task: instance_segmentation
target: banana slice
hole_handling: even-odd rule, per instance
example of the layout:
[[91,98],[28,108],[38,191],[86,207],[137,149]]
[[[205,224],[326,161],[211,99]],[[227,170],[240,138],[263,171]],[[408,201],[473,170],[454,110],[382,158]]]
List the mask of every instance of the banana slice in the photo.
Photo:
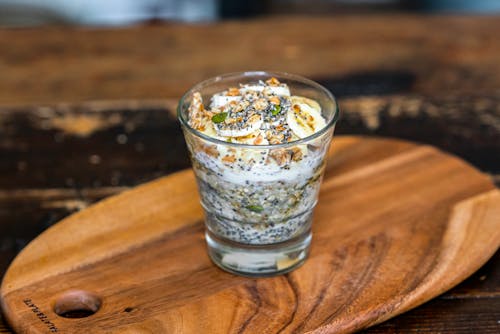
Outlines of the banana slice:
[[209,121],[204,124],[202,133],[210,137],[212,137],[218,139],[225,140],[224,138],[220,137],[217,133],[213,124],[211,121]]
[[[236,156],[244,161],[246,165],[250,166],[257,163],[262,163],[262,164],[266,161],[269,151],[266,149],[257,149],[259,148],[251,149],[242,148],[237,151]],[[257,131],[245,137],[234,138],[233,141],[235,142],[252,145],[268,145],[269,141],[264,137],[266,136],[260,132],[262,131]]]
[[232,142],[233,142],[252,145],[268,145],[269,143],[264,134],[261,133],[261,131],[257,131],[255,132],[243,137],[239,137],[233,138]]
[[218,94],[216,94],[212,97],[210,107],[213,108],[217,108],[222,107],[228,104],[233,101],[238,102],[242,99],[242,96],[233,96]]
[[316,110],[321,113],[321,107],[317,101],[305,97],[299,96],[291,96],[291,101],[292,105],[295,104],[305,104]]
[[264,92],[262,91],[266,90],[264,91],[269,94],[273,94],[279,96],[290,96],[290,92],[288,87],[286,86],[274,86],[254,85],[247,85],[249,86],[244,86],[239,90],[244,94],[250,91]]
[[303,102],[296,103],[292,103],[292,107],[290,109],[287,113],[287,122],[290,128],[296,136],[300,138],[304,138],[309,136],[317,132],[326,126],[326,122],[321,114],[319,105],[314,107],[314,104],[308,101],[310,103],[304,103],[304,100],[300,100]]
[[224,121],[220,123],[214,124],[214,126],[218,134],[223,137],[242,137],[247,136],[256,131],[259,130],[263,122],[262,118],[260,114],[252,114],[245,123],[233,118],[228,118]]

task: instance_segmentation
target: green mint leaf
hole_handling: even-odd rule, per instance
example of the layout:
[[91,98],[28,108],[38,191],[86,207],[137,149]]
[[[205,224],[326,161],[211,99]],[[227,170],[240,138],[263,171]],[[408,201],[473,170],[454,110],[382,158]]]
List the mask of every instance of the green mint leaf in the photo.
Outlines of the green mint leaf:
[[246,206],[246,210],[247,209],[254,212],[259,213],[263,211],[265,209],[262,206],[258,205],[248,205],[250,206]]
[[281,107],[282,106],[276,105],[272,111],[271,110],[272,115],[276,115],[281,111]]
[[220,113],[213,115],[211,119],[213,123],[220,123],[222,122],[227,118],[228,114],[227,112],[224,112]]

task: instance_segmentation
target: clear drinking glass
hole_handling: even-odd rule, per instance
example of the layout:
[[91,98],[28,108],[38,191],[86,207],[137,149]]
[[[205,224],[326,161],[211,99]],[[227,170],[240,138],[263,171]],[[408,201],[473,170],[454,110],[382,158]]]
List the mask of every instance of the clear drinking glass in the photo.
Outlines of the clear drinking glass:
[[[311,80],[293,74],[270,72],[240,72],[215,77],[195,85],[181,99],[178,106],[178,117],[181,123],[197,182],[202,205],[205,211],[206,237],[209,255],[215,264],[227,271],[248,276],[268,276],[287,272],[301,265],[307,257],[311,240],[311,223],[325,166],[325,159],[339,114],[336,100],[328,90]],[[317,101],[321,107],[321,112],[326,121],[326,127],[308,137],[292,142],[274,145],[253,145],[233,143],[212,138],[190,127],[188,123],[188,110],[195,92],[199,92],[206,104],[214,94],[239,85],[264,81],[272,77],[287,84],[292,95],[303,96]],[[228,160],[229,152],[232,158]]]

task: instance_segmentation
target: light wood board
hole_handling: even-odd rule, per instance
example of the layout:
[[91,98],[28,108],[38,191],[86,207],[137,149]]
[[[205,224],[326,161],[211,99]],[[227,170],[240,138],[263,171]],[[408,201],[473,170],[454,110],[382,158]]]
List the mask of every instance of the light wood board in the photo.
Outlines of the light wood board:
[[[56,224],[28,245],[13,262],[4,278],[0,291],[2,310],[13,329],[20,333],[241,333],[338,333],[354,331],[383,321],[427,301],[457,284],[475,271],[497,250],[500,243],[500,194],[488,177],[461,160],[431,147],[394,140],[339,136],[334,139],[313,224],[313,243],[310,257],[302,267],[288,274],[272,278],[254,279],[235,276],[221,271],[207,257],[203,235],[203,214],[199,204],[193,173],[187,170],[159,179],[105,200]],[[54,312],[78,304],[99,308],[92,316],[71,319],[59,316]]]

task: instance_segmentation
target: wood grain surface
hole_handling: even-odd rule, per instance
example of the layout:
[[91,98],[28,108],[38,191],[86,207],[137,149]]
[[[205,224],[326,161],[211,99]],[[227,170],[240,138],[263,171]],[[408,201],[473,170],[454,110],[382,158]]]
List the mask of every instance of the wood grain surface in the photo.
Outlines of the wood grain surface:
[[[0,290],[4,312],[16,331],[23,333],[44,333],[54,329],[76,333],[239,332],[347,332],[373,325],[416,306],[447,290],[477,270],[497,249],[500,243],[500,195],[489,178],[462,161],[431,147],[401,141],[355,137],[336,137],[332,148],[313,228],[314,238],[311,256],[303,267],[289,274],[267,279],[250,279],[230,275],[213,266],[205,253],[202,218],[192,172],[185,171],[157,180],[101,202],[51,227],[21,252],[6,274]],[[90,317],[71,319],[57,316],[54,312],[67,290],[85,290],[100,298],[100,309]]]
[[192,85],[206,78],[228,72],[251,70],[275,70],[286,71],[333,84],[335,96],[384,94],[410,91],[429,96],[490,96],[499,94],[500,80],[500,45],[497,32],[500,28],[500,16],[464,16],[380,15],[350,15],[318,18],[298,17],[267,17],[244,21],[229,21],[213,24],[170,24],[122,29],[95,29],[70,27],[0,29],[0,68],[2,72],[0,83],[0,104],[33,104],[104,99],[142,99],[171,97],[177,98]]
[[[187,155],[180,130],[173,115],[176,100],[107,101],[69,104],[65,103],[50,105],[0,108],[0,143],[2,158],[0,162],[0,273],[2,277],[9,263],[24,246],[44,230],[71,213],[85,208],[104,197],[119,193],[142,182],[188,167]],[[343,116],[336,133],[351,133],[392,136],[425,142],[455,153],[489,174],[500,186],[500,165],[496,162],[500,149],[500,132],[495,121],[499,119],[500,100],[492,97],[428,97],[408,95],[353,96],[340,99]],[[418,330],[447,333],[497,333],[500,329],[498,318],[500,287],[500,254],[496,254],[490,262],[460,285],[429,303],[365,331],[369,333],[404,333]],[[0,334],[12,332],[0,317]]]

